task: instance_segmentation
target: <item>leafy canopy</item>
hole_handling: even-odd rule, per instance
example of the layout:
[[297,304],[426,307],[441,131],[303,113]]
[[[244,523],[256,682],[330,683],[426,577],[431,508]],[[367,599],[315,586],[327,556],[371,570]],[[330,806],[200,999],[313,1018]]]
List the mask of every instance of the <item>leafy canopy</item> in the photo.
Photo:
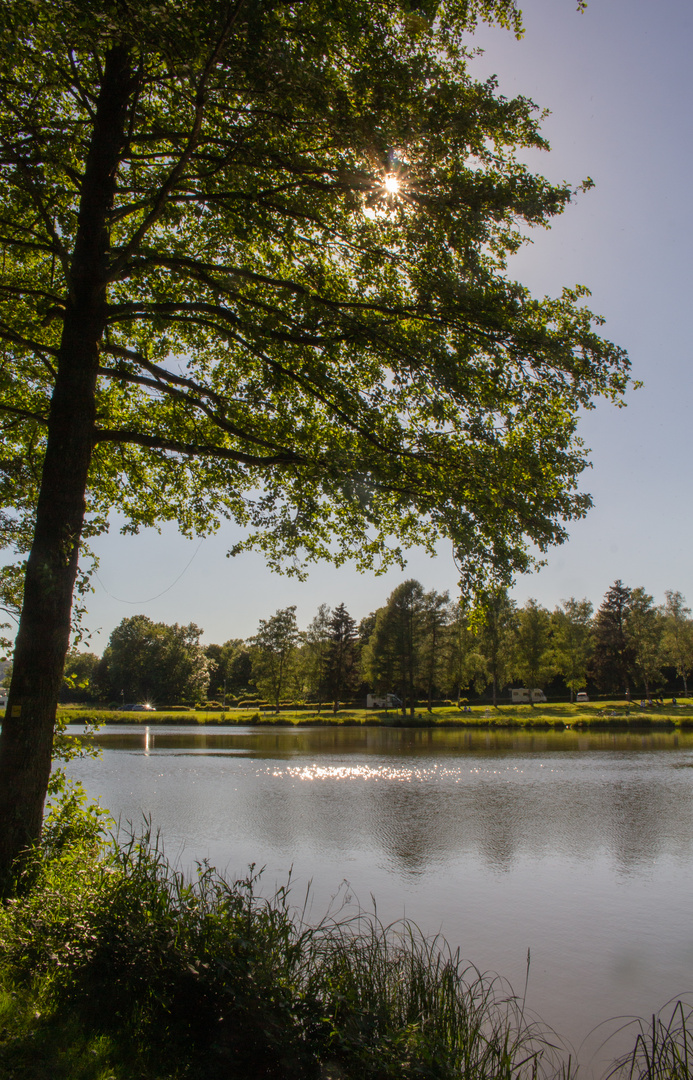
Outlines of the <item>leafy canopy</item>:
[[542,550],[565,537],[562,521],[584,514],[591,500],[576,489],[587,455],[575,432],[577,412],[602,395],[618,401],[629,379],[624,351],[601,339],[580,287],[540,300],[505,275],[506,258],[520,247],[530,226],[544,226],[570,202],[571,189],[530,173],[516,153],[544,145],[532,101],[500,97],[494,82],[471,78],[467,37],[478,18],[498,21],[520,33],[519,15],[511,0],[410,4],[402,0],[234,0],[144,0],[15,0],[0,11],[0,342],[0,427],[5,448],[0,468],[4,542],[28,550],[64,314],[76,287],[75,239],[87,161],[109,73],[118,68],[125,121],[103,275],[91,283],[105,304],[85,536],[101,531],[115,506],[131,530],[174,519],[185,533],[215,529],[224,517],[240,523],[271,564],[299,572],[304,560],[355,558],[361,567],[384,567],[408,545],[449,537],[470,585],[489,571],[501,579],[528,566],[527,538]]

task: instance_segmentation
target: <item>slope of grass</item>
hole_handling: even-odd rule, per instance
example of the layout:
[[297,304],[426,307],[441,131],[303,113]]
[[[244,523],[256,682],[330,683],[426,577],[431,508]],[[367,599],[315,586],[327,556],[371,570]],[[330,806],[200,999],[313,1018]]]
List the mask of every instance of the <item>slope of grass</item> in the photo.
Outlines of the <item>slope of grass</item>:
[[284,708],[278,713],[270,709],[239,709],[138,712],[126,712],[97,709],[62,707],[59,715],[68,721],[80,723],[90,720],[112,724],[234,724],[397,726],[548,727],[651,727],[693,726],[693,698],[690,704],[686,703],[647,706],[621,701],[602,701],[582,704],[552,703],[533,706],[527,705],[473,706],[467,711],[451,706],[436,708],[429,713],[425,707],[417,709],[414,717],[402,716],[402,712],[344,708],[336,714],[309,708],[296,709]]

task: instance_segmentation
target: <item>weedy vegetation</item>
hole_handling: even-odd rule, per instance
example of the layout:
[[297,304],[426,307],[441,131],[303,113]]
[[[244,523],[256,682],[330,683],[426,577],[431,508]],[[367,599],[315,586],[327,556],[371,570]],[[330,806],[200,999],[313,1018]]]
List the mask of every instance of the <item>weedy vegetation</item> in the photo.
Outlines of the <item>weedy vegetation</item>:
[[[313,927],[291,906],[288,887],[263,897],[253,867],[245,879],[230,883],[207,864],[188,877],[168,863],[158,839],[149,832],[117,838],[107,834],[105,813],[86,805],[81,789],[65,786],[46,823],[41,846],[22,865],[13,895],[0,910],[0,1075],[15,1080],[215,1080],[311,1080],[427,1080],[530,1080],[571,1076],[571,1062],[548,1030],[527,1019],[523,1003],[498,977],[481,974],[440,938],[427,939],[407,922],[384,927],[375,914],[327,918]],[[620,1062],[611,1075],[677,1079],[691,1076],[691,1018],[681,1006],[669,1026],[656,1021],[650,1036],[642,1029],[631,1062]]]
[[666,1007],[657,1015],[653,1015],[649,1024],[640,1019],[634,1022],[638,1030],[632,1052],[619,1060],[608,1074],[605,1080],[689,1080],[693,1073],[693,1008],[678,1000],[673,1006]]
[[329,919],[311,927],[291,908],[286,887],[267,899],[258,892],[258,874],[231,884],[205,864],[190,878],[171,866],[152,835],[130,836],[123,842],[103,839],[103,820],[73,791],[67,791],[47,822],[42,848],[23,866],[14,894],[0,912],[0,1073],[21,1080],[89,1080],[190,1077],[296,1078],[485,1077],[529,1078],[557,1068],[551,1041],[525,1020],[522,1003],[499,979],[482,975],[438,939],[428,940],[407,924],[384,927],[375,915]]

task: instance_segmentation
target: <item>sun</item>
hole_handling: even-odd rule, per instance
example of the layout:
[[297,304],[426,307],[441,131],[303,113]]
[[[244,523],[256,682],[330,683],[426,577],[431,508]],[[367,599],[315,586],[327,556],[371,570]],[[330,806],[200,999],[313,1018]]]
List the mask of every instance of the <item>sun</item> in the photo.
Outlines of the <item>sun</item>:
[[370,219],[386,217],[391,218],[396,206],[405,195],[406,183],[395,170],[380,174],[378,178],[374,178],[370,193],[364,201],[363,214]]

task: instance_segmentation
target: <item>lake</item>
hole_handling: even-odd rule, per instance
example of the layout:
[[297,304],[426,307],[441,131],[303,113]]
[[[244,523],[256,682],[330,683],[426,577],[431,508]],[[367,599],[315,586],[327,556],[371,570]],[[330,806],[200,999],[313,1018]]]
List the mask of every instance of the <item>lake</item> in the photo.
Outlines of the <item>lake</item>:
[[71,762],[67,770],[116,817],[140,827],[144,813],[162,833],[168,858],[187,868],[206,858],[232,878],[245,876],[250,863],[262,868],[265,893],[291,879],[294,902],[301,908],[309,885],[310,918],[315,922],[329,909],[375,906],[382,921],[410,918],[427,934],[441,933],[481,970],[501,973],[521,993],[530,954],[527,1006],[560,1034],[585,1063],[594,1057],[596,1073],[634,1038],[616,1035],[604,1050],[597,1048],[618,1023],[593,1031],[602,1022],[618,1016],[649,1016],[673,997],[693,995],[693,733],[518,733],[456,729],[130,726],[103,729],[96,740],[103,751],[101,759]]

